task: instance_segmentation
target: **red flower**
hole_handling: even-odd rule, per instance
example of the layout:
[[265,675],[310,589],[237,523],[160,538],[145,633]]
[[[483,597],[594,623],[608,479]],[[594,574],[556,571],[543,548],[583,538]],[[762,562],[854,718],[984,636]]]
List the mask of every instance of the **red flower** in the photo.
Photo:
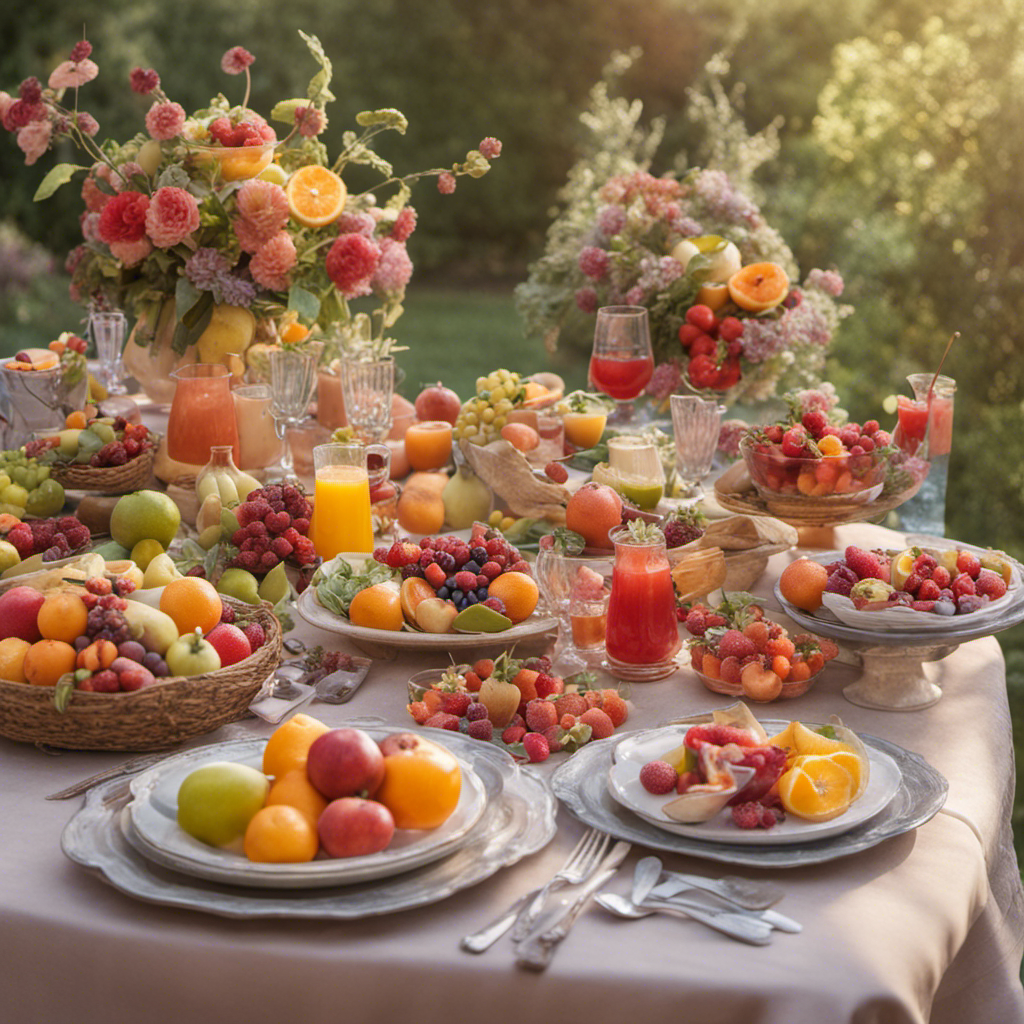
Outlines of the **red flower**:
[[144,238],[146,233],[146,216],[150,203],[149,197],[141,193],[126,191],[110,199],[105,205],[101,214],[98,229],[100,240],[109,245],[115,242],[137,242]]
[[139,94],[147,94],[158,88],[160,84],[160,79],[158,73],[152,69],[144,69],[140,67],[136,67],[130,73],[130,84],[133,91]]
[[241,46],[237,46],[230,49],[223,55],[221,63],[222,70],[226,73],[235,75],[243,73],[254,61],[255,57]]
[[325,263],[328,275],[344,297],[349,299],[370,293],[372,276],[380,260],[381,252],[380,247],[372,240],[361,234],[349,233],[338,238],[327,255]]

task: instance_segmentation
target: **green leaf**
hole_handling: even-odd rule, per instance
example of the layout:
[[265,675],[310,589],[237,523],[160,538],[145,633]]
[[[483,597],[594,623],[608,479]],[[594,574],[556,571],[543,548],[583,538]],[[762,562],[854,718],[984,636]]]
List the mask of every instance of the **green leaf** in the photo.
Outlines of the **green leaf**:
[[310,52],[322,69],[311,79],[307,92],[307,97],[312,100],[318,100],[325,103],[335,99],[329,88],[333,73],[332,63],[326,54],[318,38],[314,35],[299,30],[300,37],[304,40]]
[[61,163],[54,166],[46,175],[40,184],[33,198],[37,202],[48,198],[56,192],[58,188],[71,181],[75,173],[80,170],[87,171],[87,167],[66,163]]
[[320,299],[313,293],[294,283],[289,290],[288,301],[288,309],[296,312],[300,318],[310,323],[315,322],[320,313],[321,305]]
[[59,713],[64,713],[72,698],[75,688],[75,677],[74,673],[65,673],[59,679],[55,687],[54,698],[54,706]]
[[360,126],[365,127],[381,126],[393,129],[404,135],[408,125],[407,117],[395,108],[380,108],[376,110],[359,112],[355,119]]
[[178,322],[176,326],[171,348],[179,354],[183,354],[189,346],[196,343],[212,318],[214,299],[210,292],[199,292],[185,277],[178,279],[175,298]]

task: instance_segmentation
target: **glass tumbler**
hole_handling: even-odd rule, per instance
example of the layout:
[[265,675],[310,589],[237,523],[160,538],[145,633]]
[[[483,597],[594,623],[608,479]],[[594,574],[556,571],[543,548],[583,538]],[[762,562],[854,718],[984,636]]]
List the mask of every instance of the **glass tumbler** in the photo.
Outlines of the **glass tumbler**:
[[[271,387],[273,398],[272,409],[279,439],[285,438],[288,427],[295,426],[305,419],[317,379],[317,369],[322,343],[313,343],[300,349],[286,348],[271,351],[269,355]],[[293,458],[290,447],[286,441],[281,461],[281,473],[286,477],[293,474]]]
[[392,356],[379,359],[346,358],[342,361],[341,372],[342,391],[345,411],[349,424],[362,441],[380,443],[386,438],[392,426],[392,401],[395,379],[395,364]]
[[711,399],[706,399],[696,396],[672,395],[671,400],[671,411],[675,443],[677,474],[679,482],[679,495],[684,501],[695,502],[703,495],[701,481],[710,471],[719,438],[721,419],[726,407]]
[[91,335],[96,347],[99,364],[99,375],[101,382],[111,395],[126,394],[127,389],[122,380],[124,373],[121,357],[126,337],[126,317],[120,310],[110,312],[91,312],[89,318],[89,324]]

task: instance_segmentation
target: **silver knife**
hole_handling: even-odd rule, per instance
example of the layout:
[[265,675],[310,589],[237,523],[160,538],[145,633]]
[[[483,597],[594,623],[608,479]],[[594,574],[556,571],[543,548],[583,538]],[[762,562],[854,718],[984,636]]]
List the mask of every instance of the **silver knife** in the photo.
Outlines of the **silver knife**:
[[[699,891],[677,879],[670,879],[649,890],[644,899],[633,901],[639,904],[655,902],[665,904],[672,904],[678,901],[673,898],[681,893],[689,891]],[[748,914],[766,922],[778,930],[790,933],[800,933],[803,929],[800,923],[773,909],[755,911],[739,908],[735,912]],[[735,906],[732,902],[718,895],[728,905],[731,913]],[[678,902],[691,902],[690,900],[682,900]],[[708,904],[701,904],[709,909]]]
[[631,844],[620,840],[605,857],[597,871],[579,892],[574,901],[564,908],[552,919],[546,920],[541,927],[528,935],[516,948],[516,964],[538,970],[544,970],[549,964],[555,948],[560,941],[565,938],[577,918],[592,896],[612,878],[631,849]]

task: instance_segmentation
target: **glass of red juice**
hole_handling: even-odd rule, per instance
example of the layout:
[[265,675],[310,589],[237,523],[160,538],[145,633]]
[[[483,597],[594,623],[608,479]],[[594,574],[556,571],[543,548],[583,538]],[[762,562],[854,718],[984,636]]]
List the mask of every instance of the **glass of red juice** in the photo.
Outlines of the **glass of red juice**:
[[632,401],[642,393],[653,375],[654,363],[651,344],[648,311],[642,306],[609,306],[598,309],[593,347],[589,368],[589,379],[592,387],[612,397],[617,402],[617,410],[611,418],[613,422],[627,422],[632,419],[633,411]]
[[[916,373],[908,376],[907,380],[914,391],[914,399],[901,395],[897,399],[898,422],[894,440],[910,454],[916,454],[927,436],[928,444],[926,451],[929,459],[950,455],[952,440],[952,428],[956,382],[951,378],[940,374],[936,379],[932,373]],[[933,377],[936,383],[932,389]]]
[[653,681],[670,675],[677,667],[675,657],[681,645],[675,610],[675,595],[664,538],[659,531],[653,531],[653,539],[638,540],[625,526],[610,534],[615,547],[611,595],[608,607],[605,642],[608,669],[619,678],[637,682]]

